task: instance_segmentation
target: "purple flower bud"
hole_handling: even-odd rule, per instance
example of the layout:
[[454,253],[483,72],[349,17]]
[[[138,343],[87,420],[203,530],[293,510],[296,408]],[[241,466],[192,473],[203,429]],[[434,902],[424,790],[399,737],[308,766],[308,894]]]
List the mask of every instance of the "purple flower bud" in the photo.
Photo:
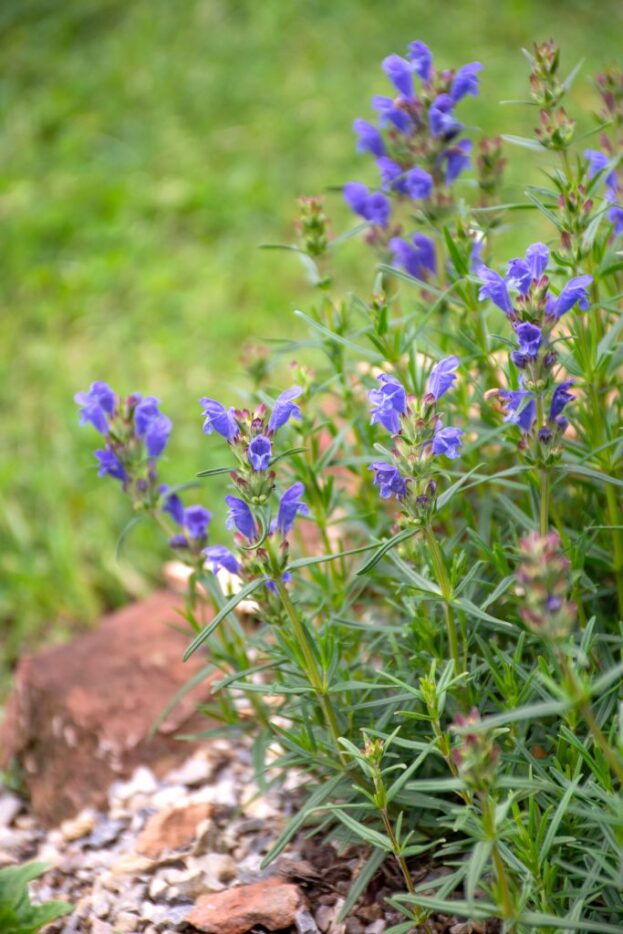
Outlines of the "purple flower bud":
[[237,497],[229,495],[225,497],[225,501],[229,508],[229,511],[225,526],[229,529],[235,528],[251,542],[257,537],[257,527],[252,513],[249,507],[245,501]]
[[456,379],[456,370],[459,364],[459,359],[455,354],[439,361],[433,368],[430,374],[428,382],[428,392],[437,400],[443,396],[453,385]]
[[449,426],[437,429],[434,434],[432,441],[432,450],[434,455],[444,455],[452,459],[456,458],[460,456],[460,452],[462,429]]
[[125,483],[128,479],[127,473],[123,465],[115,453],[111,449],[108,448],[95,451],[95,456],[99,462],[98,476],[102,477],[108,475]]
[[416,166],[407,172],[404,178],[405,187],[408,194],[413,200],[429,198],[433,187],[433,180],[431,175],[423,169]]
[[262,435],[258,435],[253,439],[249,445],[247,453],[248,460],[254,471],[258,472],[267,470],[270,464],[272,452],[272,446],[270,440]]
[[538,242],[528,247],[525,256],[526,263],[529,269],[532,280],[539,281],[548,266],[549,260],[549,250],[546,245],[541,242]]
[[381,374],[377,378],[381,384],[380,388],[369,391],[368,398],[373,407],[371,411],[371,424],[380,423],[393,435],[400,431],[400,415],[405,414],[407,405],[405,389],[395,377],[387,374]]
[[371,463],[369,470],[375,471],[374,485],[379,487],[380,497],[386,499],[394,496],[401,501],[407,494],[407,484],[397,468],[384,462],[378,462]]
[[217,574],[218,570],[222,568],[233,574],[239,574],[239,566],[236,557],[225,546],[211,546],[203,550],[203,555],[205,556],[208,563],[213,574]]
[[504,277],[509,286],[518,290],[521,295],[527,295],[530,289],[532,278],[531,272],[525,260],[520,258],[515,258],[508,263],[506,276]]
[[[588,160],[589,165],[588,170],[589,178],[591,179],[600,172],[607,168],[610,160],[606,154],[596,150],[586,149],[583,154]],[[605,176],[605,184],[608,191],[608,196],[613,199],[616,198],[616,194],[618,189],[618,180],[616,171],[613,169]]]
[[392,238],[389,242],[389,247],[394,255],[394,264],[403,268],[407,273],[420,280],[425,281],[427,272],[436,273],[436,265],[435,246],[433,241],[424,235],[417,233],[412,237],[412,241],[408,242],[398,237]]
[[372,104],[375,109],[380,115],[380,121],[382,126],[392,125],[402,133],[408,133],[412,126],[412,121],[408,114],[401,108],[397,106],[393,98],[385,96],[377,95],[372,98]]
[[439,137],[449,140],[458,134],[462,128],[462,124],[457,121],[452,112],[455,102],[448,94],[442,94],[437,97],[431,106],[429,113],[429,124],[431,133],[433,137]]
[[160,414],[150,422],[147,428],[144,439],[148,454],[150,458],[157,458],[162,454],[167,444],[172,428],[172,422],[167,416]]
[[513,309],[505,280],[495,271],[483,265],[478,269],[477,273],[482,285],[478,295],[480,302],[488,298],[507,315],[512,314]]
[[467,95],[477,96],[479,88],[479,82],[478,73],[482,70],[483,65],[477,62],[473,62],[461,67],[458,71],[455,77],[451,88],[450,95],[454,102],[458,102],[462,98]]
[[232,407],[228,410],[220,403],[204,396],[200,401],[205,419],[203,426],[203,433],[210,434],[215,431],[225,438],[229,442],[234,441],[240,430],[234,416],[235,409]]
[[395,162],[387,156],[383,156],[377,160],[376,164],[381,176],[381,183],[384,190],[395,190],[405,194],[407,193],[407,187],[405,175],[402,168]]
[[115,404],[115,395],[112,389],[102,381],[92,383],[88,392],[78,392],[74,397],[75,402],[82,407],[80,413],[80,424],[91,423],[100,433],[105,435],[108,431],[108,418],[114,414]]
[[517,424],[524,433],[528,433],[531,429],[536,417],[536,404],[533,393],[522,388],[518,390],[512,390],[500,391],[499,395],[503,399],[507,414],[503,420],[508,423]]
[[549,419],[550,422],[558,422],[561,414],[566,405],[576,397],[568,391],[569,387],[573,385],[573,380],[569,380],[557,385],[553,392],[550,406]]
[[592,283],[593,279],[591,275],[583,275],[573,278],[565,285],[557,299],[555,299],[552,309],[557,320],[577,303],[581,310],[585,310],[589,308],[590,302],[587,290],[588,286]]
[[531,359],[535,359],[541,346],[542,340],[541,329],[537,326],[528,322],[523,322],[516,327],[516,333],[519,343],[520,352]]
[[304,484],[297,482],[284,492],[280,500],[276,525],[281,534],[285,537],[293,525],[297,514],[305,515],[309,514],[308,506],[299,499],[304,494]]
[[424,42],[417,40],[410,43],[407,55],[411,62],[413,63],[414,71],[423,82],[428,82],[431,72],[432,60],[432,56],[429,49]]
[[343,186],[344,200],[353,211],[371,223],[381,226],[386,226],[391,212],[391,205],[387,197],[380,192],[370,193],[364,184],[357,182],[349,182]]
[[394,86],[407,100],[413,99],[413,75],[414,67],[410,62],[398,55],[392,54],[384,59],[382,66],[383,70]]
[[614,228],[614,232],[617,237],[623,234],[623,207],[613,206],[608,213],[608,217]]
[[200,505],[194,505],[184,509],[183,520],[183,525],[191,539],[200,540],[206,537],[208,526],[212,517],[210,512]]
[[457,142],[442,153],[441,159],[446,161],[445,182],[449,185],[456,179],[463,170],[471,167],[471,160],[469,154],[472,148],[472,142],[468,139],[464,139]]
[[300,408],[293,400],[299,397],[303,392],[302,387],[296,385],[286,390],[279,395],[275,403],[268,425],[270,431],[275,432],[287,423],[290,418],[300,420],[302,416]]
[[151,424],[160,416],[159,405],[159,400],[152,396],[148,396],[138,402],[134,410],[134,423],[136,434],[138,438],[145,438]]
[[377,157],[381,157],[385,155],[385,148],[382,136],[378,129],[363,119],[356,119],[353,124],[353,128],[358,137],[357,152],[369,152]]
[[[184,507],[181,499],[175,492],[167,495],[163,502],[162,511],[170,515],[179,526],[183,525],[184,519]],[[167,494],[168,487],[165,484],[160,487],[161,496]]]

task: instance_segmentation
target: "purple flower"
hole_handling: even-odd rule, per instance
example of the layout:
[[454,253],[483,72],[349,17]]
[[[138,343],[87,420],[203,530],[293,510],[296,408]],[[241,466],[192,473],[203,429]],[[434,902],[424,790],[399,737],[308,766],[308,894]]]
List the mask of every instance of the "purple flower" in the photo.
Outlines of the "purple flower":
[[423,234],[417,233],[412,237],[412,241],[408,242],[398,237],[392,238],[389,242],[389,247],[394,255],[394,264],[399,266],[416,279],[425,280],[427,272],[435,273],[436,269],[435,243]]
[[350,182],[343,186],[343,195],[346,202],[353,211],[371,223],[386,227],[391,211],[391,205],[386,196],[379,192],[370,193],[364,183]]
[[554,390],[550,406],[549,421],[560,423],[560,417],[567,403],[576,397],[568,391],[569,387],[573,385],[573,380],[568,380],[558,385]]
[[250,442],[247,452],[247,456],[253,470],[257,472],[267,470],[270,464],[272,452],[272,446],[270,440],[266,437],[262,435],[258,435]]
[[210,512],[200,505],[192,505],[184,510],[183,517],[183,527],[187,530],[188,534],[191,539],[199,540],[204,539],[207,533],[208,526],[212,517]]
[[[166,496],[162,507],[162,511],[170,515],[176,523],[180,526],[184,524],[184,507],[181,499],[176,493],[171,493]],[[163,495],[167,494],[168,487],[165,485],[160,486],[160,493]]]
[[297,482],[284,492],[280,499],[276,527],[281,533],[285,537],[294,524],[297,514],[305,515],[309,514],[308,506],[299,499],[304,494],[304,486],[301,482]]
[[98,476],[102,477],[108,475],[124,483],[128,480],[128,476],[123,465],[115,453],[111,449],[108,448],[95,451],[95,456],[99,462]]
[[470,271],[476,273],[483,265],[481,255],[485,246],[485,240],[483,236],[479,239],[475,239],[472,245],[470,255]]
[[249,507],[245,501],[237,497],[229,495],[225,497],[225,501],[229,508],[229,511],[225,526],[229,529],[235,528],[248,539],[252,542],[257,536],[257,527],[252,513]]
[[480,62],[473,62],[461,67],[458,71],[455,77],[451,88],[450,95],[455,102],[457,102],[468,94],[473,96],[477,96],[479,88],[479,82],[478,73],[482,70],[483,66]]
[[529,322],[525,322],[518,325],[516,329],[516,333],[519,343],[520,352],[533,360],[537,355],[542,342],[541,328]]
[[385,499],[390,498],[392,495],[399,499],[403,499],[407,493],[407,484],[397,468],[384,462],[379,461],[371,464],[369,470],[375,471],[374,485],[379,487],[380,496]]
[[157,458],[162,454],[167,444],[172,428],[172,422],[167,416],[160,414],[150,422],[147,428],[144,439],[148,454],[150,458]]
[[426,199],[430,197],[433,185],[433,180],[430,174],[420,167],[416,166],[407,172],[404,179],[406,190],[409,196],[413,199]]
[[539,242],[530,246],[526,252],[525,259],[517,258],[509,262],[505,279],[508,284],[515,288],[523,295],[528,295],[532,282],[540,280],[549,262],[549,251],[545,244]]
[[233,407],[228,410],[220,403],[204,396],[200,401],[203,408],[203,415],[206,417],[203,425],[203,433],[210,434],[215,431],[225,438],[229,442],[234,441],[240,430],[234,416],[235,411]]
[[462,125],[457,121],[452,112],[455,102],[448,94],[442,94],[437,97],[431,106],[429,113],[429,123],[431,134],[435,137],[441,137],[445,139],[450,139],[455,136],[460,132]]
[[507,413],[503,421],[518,425],[524,433],[528,433],[531,429],[536,416],[536,404],[533,393],[521,388],[517,391],[513,390],[500,391],[500,396],[503,400]]
[[460,456],[460,452],[462,429],[449,426],[437,429],[434,434],[432,441],[432,450],[434,455],[444,455],[451,459],[454,459]]
[[549,310],[555,315],[557,320],[577,303],[581,310],[585,310],[589,308],[590,302],[587,290],[588,286],[592,283],[593,279],[591,275],[583,275],[573,278],[565,285],[557,299],[555,299]]
[[[266,587],[271,593],[276,594],[278,593],[278,589],[276,584],[274,580],[269,578],[265,578],[264,581]],[[289,571],[284,571],[281,575],[281,582],[285,584],[291,580],[292,576]]]
[[368,394],[369,400],[373,407],[371,411],[371,424],[380,423],[393,435],[400,431],[400,416],[406,412],[407,405],[405,389],[395,377],[387,374],[382,374],[376,378],[381,384],[380,388],[370,390]]
[[608,217],[610,221],[614,226],[614,232],[617,237],[623,234],[623,208],[618,206],[613,206],[608,213]]
[[483,265],[479,268],[477,273],[482,285],[478,295],[480,302],[488,298],[499,308],[507,314],[511,314],[513,310],[512,305],[505,280],[495,271]]
[[92,383],[88,392],[78,392],[74,397],[75,402],[82,407],[80,413],[80,424],[90,423],[102,434],[106,434],[108,430],[108,418],[113,415],[115,407],[115,395],[112,389],[103,381],[97,381]]
[[134,422],[137,438],[144,438],[152,422],[160,416],[159,405],[159,400],[152,396],[148,396],[138,402],[134,410]]
[[456,370],[459,364],[459,359],[455,354],[439,361],[433,368],[430,374],[428,382],[428,392],[437,400],[443,396],[453,385],[456,379]]
[[410,43],[407,54],[409,59],[413,63],[414,71],[423,82],[427,82],[430,78],[432,62],[432,56],[429,49],[424,42],[417,40]]
[[279,395],[276,401],[270,418],[268,427],[270,431],[275,432],[287,423],[291,417],[299,421],[302,417],[300,408],[293,400],[299,397],[303,392],[302,387],[296,385],[284,391]]
[[444,151],[441,158],[446,161],[446,167],[445,178],[446,184],[451,184],[463,170],[471,167],[471,160],[469,154],[473,145],[470,139],[464,139],[457,142],[454,146],[450,147]]
[[413,99],[413,75],[414,67],[410,62],[398,55],[392,54],[384,59],[382,66],[383,70],[394,86],[407,100]]
[[407,193],[407,188],[405,176],[402,168],[398,164],[388,157],[382,156],[376,163],[380,173],[382,186],[384,190],[389,190],[393,189],[402,193]]
[[[589,178],[591,179],[600,172],[607,168],[610,160],[606,154],[596,150],[586,149],[583,154],[588,159],[589,167]],[[618,186],[618,180],[616,170],[612,170],[605,176],[605,184],[608,191],[608,196],[612,199],[616,197]]]
[[377,128],[363,119],[356,119],[353,124],[353,128],[358,137],[357,152],[369,152],[378,157],[384,156],[385,152],[385,146],[381,134]]
[[217,574],[218,570],[222,568],[233,574],[239,574],[239,566],[236,557],[225,546],[211,546],[203,550],[203,554],[206,558],[207,563],[211,566],[211,570],[213,574]]
[[372,97],[372,105],[379,114],[381,125],[384,126],[391,124],[402,133],[408,133],[412,126],[411,119],[404,109],[398,106],[393,98],[380,95]]

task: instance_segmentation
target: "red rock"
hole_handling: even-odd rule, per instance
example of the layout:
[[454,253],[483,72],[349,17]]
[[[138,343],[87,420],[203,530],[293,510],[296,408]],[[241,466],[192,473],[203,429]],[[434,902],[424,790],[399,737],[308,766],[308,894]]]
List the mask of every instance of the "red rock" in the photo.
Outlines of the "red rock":
[[196,713],[197,704],[207,699],[211,690],[205,681],[181,700],[153,737],[149,735],[155,721],[175,692],[206,663],[200,652],[184,663],[181,656],[190,639],[178,629],[184,624],[176,611],[181,607],[180,598],[163,591],[103,618],[96,628],[67,644],[46,648],[19,661],[4,723],[0,724],[0,767],[6,768],[14,759],[22,765],[26,787],[34,813],[47,825],[54,825],[89,806],[104,807],[108,787],[116,779],[129,776],[137,765],[146,765],[160,776],[186,759],[198,745],[176,739],[175,733],[195,733],[206,727],[206,719]]
[[198,825],[204,820],[210,816],[213,811],[213,806],[206,802],[196,802],[185,806],[168,808],[151,816],[139,837],[135,847],[137,852],[152,859],[156,859],[167,850],[176,850],[190,845],[195,838]]
[[287,928],[294,923],[295,917],[302,903],[301,893],[297,886],[277,878],[270,878],[261,882],[233,887],[225,891],[200,897],[187,919],[188,923],[194,926],[206,934],[245,934],[257,925],[261,925],[269,931],[277,931]]

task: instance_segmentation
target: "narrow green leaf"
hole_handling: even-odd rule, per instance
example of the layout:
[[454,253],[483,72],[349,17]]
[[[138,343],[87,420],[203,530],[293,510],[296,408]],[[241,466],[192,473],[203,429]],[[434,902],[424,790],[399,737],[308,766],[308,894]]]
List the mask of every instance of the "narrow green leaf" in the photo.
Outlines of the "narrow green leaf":
[[414,536],[418,530],[416,529],[407,529],[401,531],[384,542],[378,549],[372,557],[368,559],[356,573],[357,577],[364,575],[374,568],[384,556],[389,551],[397,545],[406,540]]
[[185,662],[209,637],[226,616],[242,601],[264,583],[263,579],[257,579],[248,583],[238,592],[230,598],[213,619],[195,638],[185,652],[183,658]]
[[196,474],[197,477],[208,477],[225,474],[231,473],[234,467],[217,467],[215,468],[211,468],[201,471]]

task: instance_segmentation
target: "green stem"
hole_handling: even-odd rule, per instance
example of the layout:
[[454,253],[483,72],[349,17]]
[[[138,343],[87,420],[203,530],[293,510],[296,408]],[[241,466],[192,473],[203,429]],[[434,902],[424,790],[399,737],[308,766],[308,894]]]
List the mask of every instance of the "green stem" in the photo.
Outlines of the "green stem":
[[620,757],[610,744],[597,721],[590,701],[585,695],[567,659],[563,654],[559,653],[558,657],[560,666],[569,684],[572,694],[596,744],[602,752],[612,771],[616,776],[619,782],[623,787],[623,763]]
[[616,491],[613,485],[608,483],[606,486],[606,496],[609,520],[612,529],[613,555],[613,567],[616,583],[619,615],[619,619],[623,620],[623,531],[621,528],[621,520],[619,514],[619,506]]
[[[511,921],[514,916],[514,911],[511,898],[509,881],[504,863],[497,845],[494,809],[485,791],[480,796],[483,815],[483,820],[485,832],[492,845],[492,857],[499,888],[504,920]],[[509,930],[515,930],[514,924]]]
[[452,588],[441,550],[431,527],[428,525],[423,528],[426,540],[429,547],[436,576],[443,598],[450,655],[454,665],[454,672],[456,676],[463,671],[459,655],[459,648],[456,624],[453,609],[451,604],[452,596]]
[[550,486],[549,473],[546,468],[541,468],[540,473],[540,532],[541,536],[546,536],[549,530],[550,494]]
[[276,583],[278,592],[291,624],[305,662],[305,668],[308,679],[315,692],[323,713],[326,724],[331,734],[335,750],[342,766],[347,767],[347,762],[339,741],[340,732],[334,710],[309,642],[308,634],[292,602],[285,586],[281,580],[277,578]]

